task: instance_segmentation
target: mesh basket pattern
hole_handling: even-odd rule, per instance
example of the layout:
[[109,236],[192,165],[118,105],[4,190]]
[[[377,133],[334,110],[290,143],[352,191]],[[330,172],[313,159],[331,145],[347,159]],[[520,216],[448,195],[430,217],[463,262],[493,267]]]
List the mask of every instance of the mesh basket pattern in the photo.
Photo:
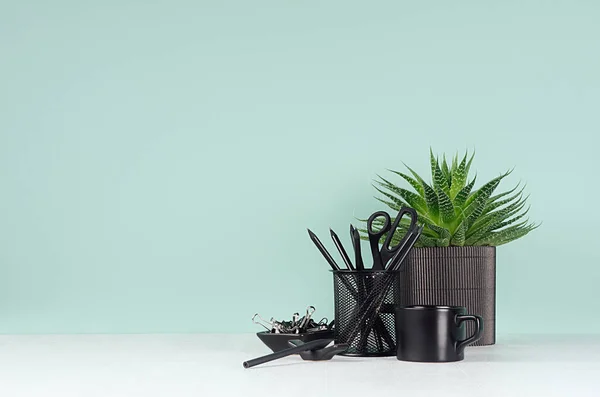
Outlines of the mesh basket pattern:
[[[391,356],[396,354],[395,329],[395,314],[394,306],[399,303],[400,298],[399,287],[399,272],[388,273],[381,271],[369,271],[333,271],[334,285],[335,327],[334,339],[336,343],[349,343],[349,348],[342,355],[361,356]],[[372,316],[365,311],[364,303],[374,296],[379,296],[387,288],[378,316]]]

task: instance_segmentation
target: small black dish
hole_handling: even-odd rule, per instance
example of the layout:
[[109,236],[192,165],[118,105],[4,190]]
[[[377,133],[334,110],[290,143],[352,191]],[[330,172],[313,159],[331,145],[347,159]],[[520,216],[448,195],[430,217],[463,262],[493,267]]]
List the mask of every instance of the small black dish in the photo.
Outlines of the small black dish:
[[332,328],[331,330],[324,330],[297,334],[293,333],[272,333],[267,331],[259,332],[257,334],[258,338],[268,347],[274,352],[276,352],[290,348],[289,341],[292,340],[299,340],[306,343],[307,342],[320,339],[334,339],[334,332]]

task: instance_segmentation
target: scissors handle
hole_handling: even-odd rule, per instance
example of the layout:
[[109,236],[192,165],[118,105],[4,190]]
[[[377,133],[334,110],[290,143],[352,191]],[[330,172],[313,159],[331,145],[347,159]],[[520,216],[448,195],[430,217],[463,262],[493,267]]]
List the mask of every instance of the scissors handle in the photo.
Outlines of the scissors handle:
[[[384,263],[381,254],[379,246],[379,242],[381,238],[384,234],[390,230],[391,224],[391,219],[388,213],[384,211],[377,211],[370,216],[367,222],[367,226],[370,245],[371,250],[373,258],[373,263],[372,270],[384,270]],[[373,230],[373,224],[376,218],[380,217],[384,217],[384,223],[380,229],[376,231]]]
[[[405,246],[406,246],[417,226],[417,212],[413,208],[407,207],[402,207],[399,211],[382,246],[380,253],[384,269],[385,269],[388,262],[395,256],[397,252],[403,250]],[[391,246],[395,232],[396,232],[404,215],[409,215],[411,221],[404,236],[400,240],[394,247]]]

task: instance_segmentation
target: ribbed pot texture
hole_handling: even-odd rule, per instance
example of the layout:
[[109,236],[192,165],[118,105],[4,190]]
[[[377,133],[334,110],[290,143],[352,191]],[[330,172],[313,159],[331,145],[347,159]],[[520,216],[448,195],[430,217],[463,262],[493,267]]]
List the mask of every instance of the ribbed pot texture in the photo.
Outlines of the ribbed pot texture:
[[[495,345],[496,283],[496,247],[485,247],[416,247],[412,249],[405,261],[405,270],[400,278],[400,305],[453,305],[466,307],[469,314],[474,314],[484,317],[484,328],[483,335],[480,340],[471,345],[474,346]],[[469,321],[465,323],[467,335],[472,335],[474,331],[474,323]]]

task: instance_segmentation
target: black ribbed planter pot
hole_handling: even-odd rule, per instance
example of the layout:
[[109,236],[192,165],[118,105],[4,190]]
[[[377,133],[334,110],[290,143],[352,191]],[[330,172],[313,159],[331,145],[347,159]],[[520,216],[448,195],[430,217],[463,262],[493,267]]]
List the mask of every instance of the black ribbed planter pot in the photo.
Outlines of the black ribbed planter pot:
[[[482,316],[484,320],[484,329],[482,338],[471,345],[476,346],[491,345],[495,344],[495,317],[496,307],[495,303],[496,291],[496,247],[416,247],[411,250],[405,261],[405,270],[400,278],[400,305],[454,305],[466,307],[469,314],[474,314]],[[474,333],[474,322],[466,322],[467,336]]]

